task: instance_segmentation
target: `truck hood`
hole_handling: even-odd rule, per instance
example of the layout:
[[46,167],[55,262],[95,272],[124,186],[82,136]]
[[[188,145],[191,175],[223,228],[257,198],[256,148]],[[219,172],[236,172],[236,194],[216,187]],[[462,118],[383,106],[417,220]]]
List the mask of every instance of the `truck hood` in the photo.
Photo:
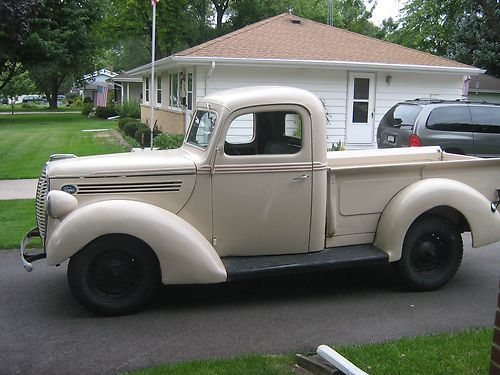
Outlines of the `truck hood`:
[[192,174],[196,173],[196,167],[194,162],[188,158],[188,154],[179,148],[174,150],[167,150],[147,152],[135,152],[71,158],[49,162],[47,166],[47,174],[49,178],[101,177],[151,175],[172,174]]

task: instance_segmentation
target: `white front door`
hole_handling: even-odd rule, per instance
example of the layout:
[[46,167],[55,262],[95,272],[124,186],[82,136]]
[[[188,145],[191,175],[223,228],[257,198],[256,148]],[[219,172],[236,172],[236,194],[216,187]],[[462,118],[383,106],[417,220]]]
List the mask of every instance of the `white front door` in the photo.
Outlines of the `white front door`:
[[375,88],[375,73],[349,73],[348,96],[348,106],[346,122],[346,144],[372,144],[374,141],[374,110]]

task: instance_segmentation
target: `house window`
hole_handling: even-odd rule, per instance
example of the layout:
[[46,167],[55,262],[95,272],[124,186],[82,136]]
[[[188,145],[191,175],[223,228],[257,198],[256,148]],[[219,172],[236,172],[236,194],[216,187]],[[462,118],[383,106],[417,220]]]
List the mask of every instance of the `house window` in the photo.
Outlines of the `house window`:
[[192,73],[188,73],[187,88],[187,108],[188,110],[192,110],[193,106],[193,75]]
[[149,102],[149,78],[145,78],[145,101],[148,102]]
[[181,109],[181,104],[179,98],[179,73],[174,73],[169,75],[169,107],[170,107],[174,109]]
[[157,79],[157,89],[156,87],[157,96],[156,100],[157,104],[161,104],[162,100],[161,94],[162,92],[162,85],[161,76],[158,76]]

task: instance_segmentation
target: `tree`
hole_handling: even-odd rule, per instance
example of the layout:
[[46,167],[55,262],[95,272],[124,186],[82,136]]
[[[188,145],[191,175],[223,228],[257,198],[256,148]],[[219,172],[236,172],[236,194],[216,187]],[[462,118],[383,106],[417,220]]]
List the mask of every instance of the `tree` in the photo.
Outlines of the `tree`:
[[[494,27],[491,27],[491,23],[485,22],[486,16],[479,7],[474,7],[471,11],[466,13],[461,19],[457,21],[456,30],[449,52],[450,57],[467,64],[474,65],[486,69],[488,74],[500,77],[500,43],[497,32]],[[497,8],[497,17],[500,17],[500,9]]]
[[101,2],[97,0],[44,0],[43,5],[31,20],[31,32],[24,45],[25,53],[28,57],[26,65],[34,81],[41,91],[45,93],[51,109],[57,108],[57,97],[61,84],[68,75],[77,79],[82,77],[84,73],[93,70],[94,66],[93,62],[97,51],[97,42],[93,33],[93,25],[101,16]]
[[[25,71],[11,78],[3,87],[0,91],[1,95],[10,99],[11,103],[12,115],[14,112],[14,103],[16,97],[23,94],[32,93],[36,91],[36,87],[29,77],[29,73]],[[22,66],[19,66],[18,69],[22,71]]]
[[21,73],[22,69],[20,62],[26,60],[26,55],[24,47],[25,40],[29,36],[30,28],[30,21],[32,17],[36,12],[41,0],[26,0],[22,1],[16,0],[0,0],[0,70],[2,73],[0,76],[0,90],[2,90],[13,77]]
[[[323,23],[327,22],[328,5],[327,1],[323,0],[233,0],[230,5],[229,23],[230,21],[234,30],[247,25],[278,14],[286,12],[291,12],[296,15]],[[374,35],[379,29],[369,21],[372,10],[368,10],[362,0],[333,0],[333,12],[334,26],[365,34]]]
[[463,62],[487,69],[488,73],[500,75],[500,32],[500,3],[496,0],[444,0],[440,1],[430,0],[409,0],[403,8],[403,14],[399,28],[385,29],[387,39],[406,46]]

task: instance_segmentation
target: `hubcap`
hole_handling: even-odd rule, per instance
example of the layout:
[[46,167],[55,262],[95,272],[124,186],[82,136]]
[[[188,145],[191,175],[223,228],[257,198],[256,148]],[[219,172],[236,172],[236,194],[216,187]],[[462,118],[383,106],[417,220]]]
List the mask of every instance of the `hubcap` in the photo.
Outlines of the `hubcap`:
[[412,253],[412,263],[421,271],[431,271],[436,269],[442,264],[446,254],[446,246],[437,234],[433,233],[421,237],[414,245]]
[[126,294],[132,290],[135,284],[139,274],[134,258],[124,252],[118,251],[114,252],[105,253],[98,257],[92,264],[90,268],[90,281],[95,290],[100,297],[111,299]]

